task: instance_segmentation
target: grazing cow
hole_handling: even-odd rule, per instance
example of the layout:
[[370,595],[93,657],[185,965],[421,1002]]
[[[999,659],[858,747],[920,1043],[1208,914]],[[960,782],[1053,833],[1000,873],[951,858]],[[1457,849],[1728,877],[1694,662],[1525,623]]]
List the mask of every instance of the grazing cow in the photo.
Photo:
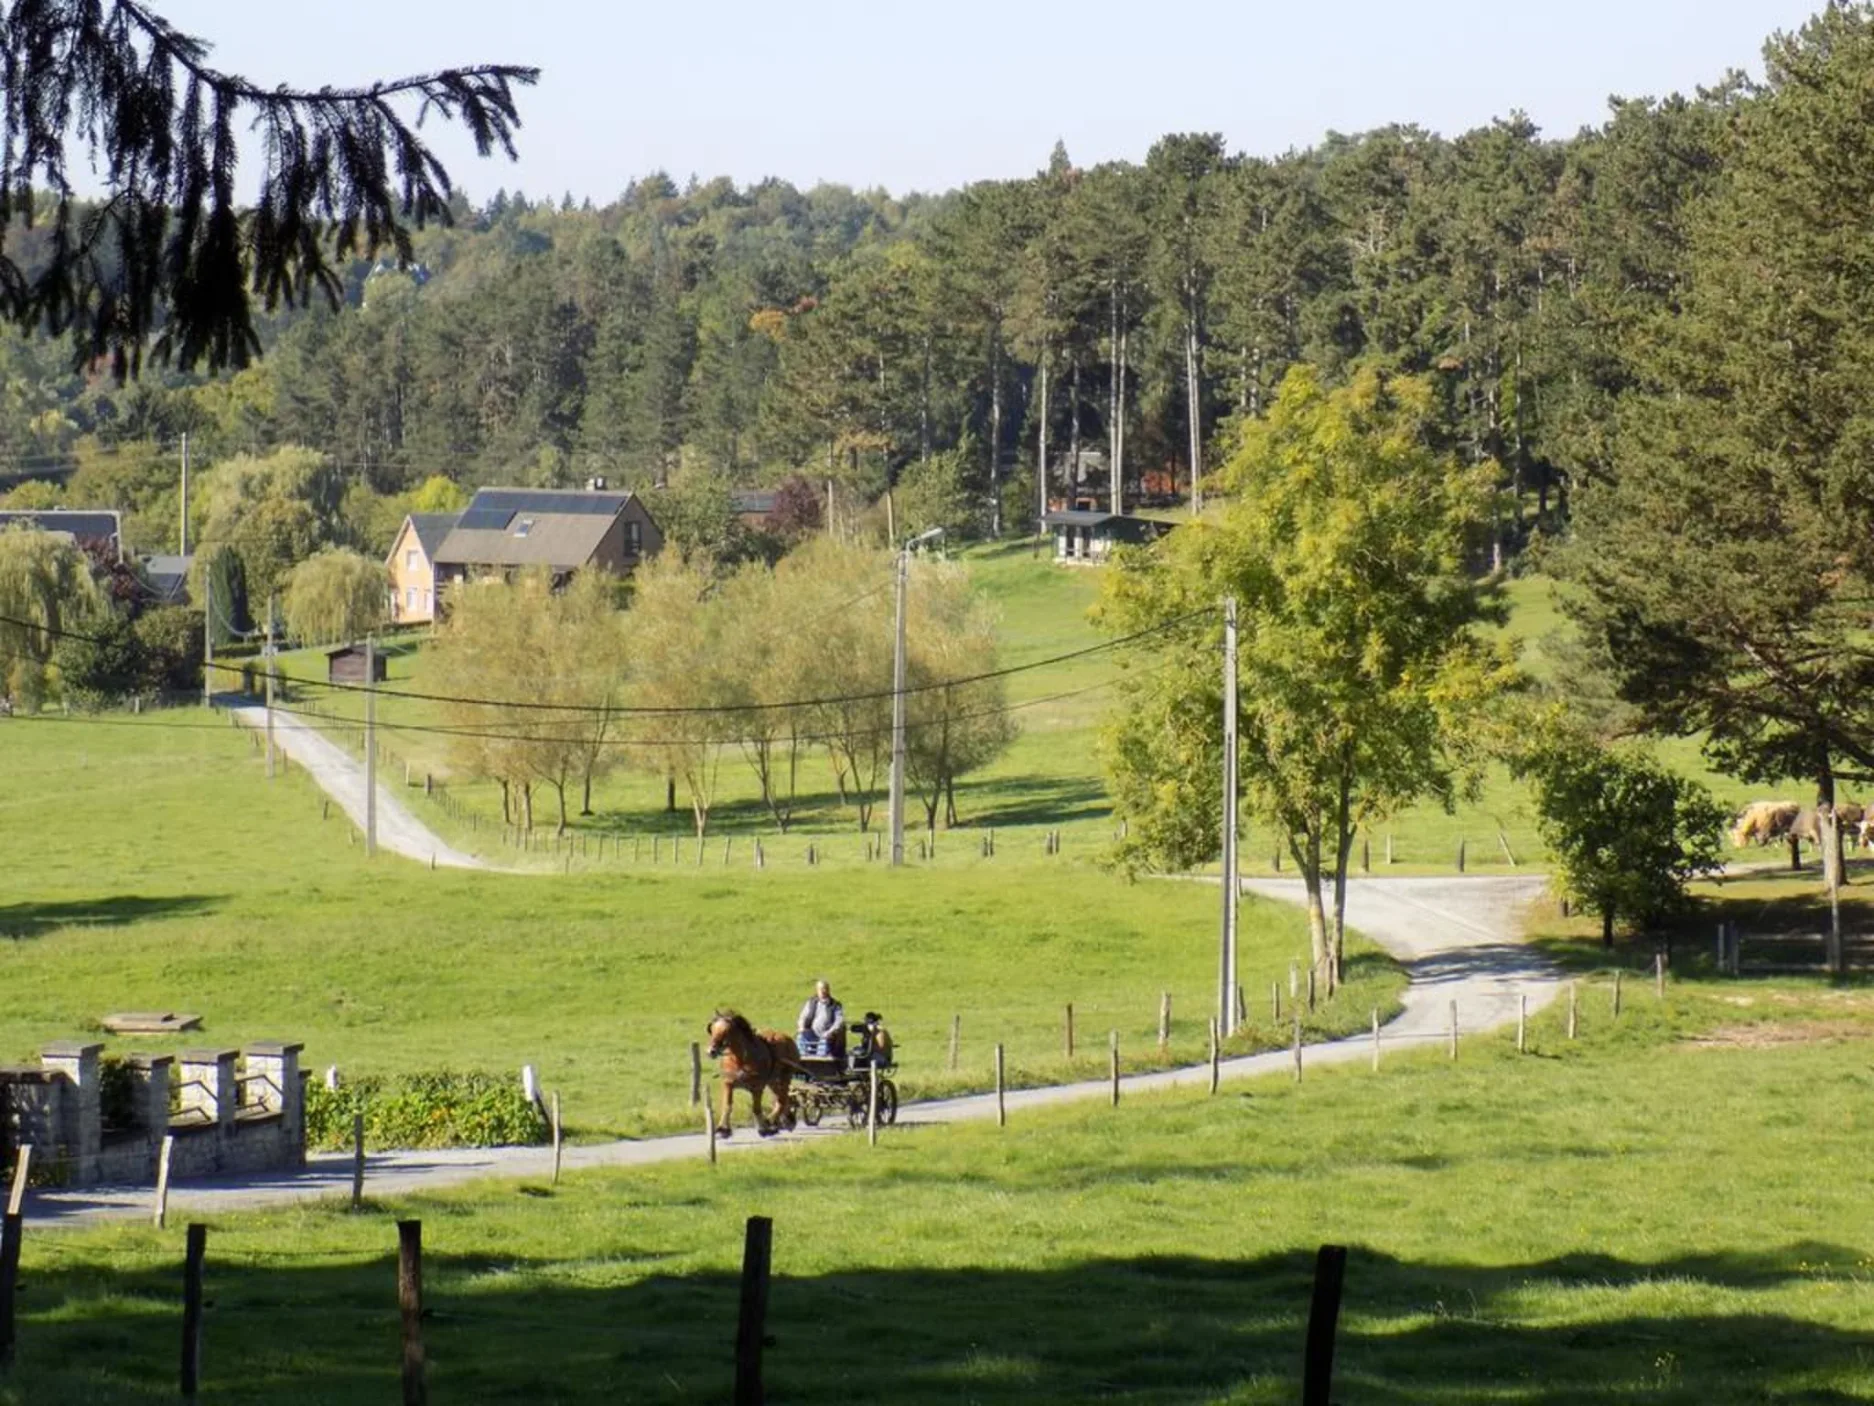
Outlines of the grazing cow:
[[[1752,845],[1765,846],[1789,835],[1804,810],[1798,803],[1781,801],[1758,801],[1747,805],[1734,822],[1730,837],[1733,847],[1742,848]],[[1809,817],[1813,825],[1813,812]]]

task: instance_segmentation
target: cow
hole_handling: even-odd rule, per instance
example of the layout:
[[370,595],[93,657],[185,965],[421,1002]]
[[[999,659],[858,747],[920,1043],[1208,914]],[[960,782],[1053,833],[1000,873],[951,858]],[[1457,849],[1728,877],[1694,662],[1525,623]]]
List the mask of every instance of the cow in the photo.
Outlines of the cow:
[[[1789,835],[1804,810],[1797,802],[1777,801],[1758,801],[1748,804],[1735,820],[1730,835],[1732,845],[1737,848],[1768,845]],[[1813,812],[1809,819],[1813,826]]]

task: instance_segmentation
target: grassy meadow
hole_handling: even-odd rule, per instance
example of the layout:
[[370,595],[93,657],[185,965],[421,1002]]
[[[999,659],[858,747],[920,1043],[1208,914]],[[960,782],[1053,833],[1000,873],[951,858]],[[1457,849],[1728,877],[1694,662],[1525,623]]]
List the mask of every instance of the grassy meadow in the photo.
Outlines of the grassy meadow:
[[[1363,1066],[1230,1087],[1215,1099],[1180,1092],[1022,1115],[1009,1127],[896,1128],[871,1150],[858,1135],[751,1157],[571,1175],[561,1186],[494,1184],[370,1206],[364,1215],[310,1207],[210,1222],[205,1401],[288,1403],[394,1397],[397,1367],[393,1218],[422,1218],[433,1400],[685,1402],[727,1399],[743,1217],[763,1213],[776,1222],[766,1378],[773,1401],[1283,1403],[1295,1401],[1314,1247],[1329,1240],[1351,1246],[1338,1340],[1336,1400],[1367,1403],[1838,1402],[1874,1400],[1874,1236],[1863,1208],[1874,994],[1794,982],[1675,981],[1663,1005],[1639,983],[1615,1022],[1605,981],[1584,980],[1580,1039],[1566,1040],[1559,1008],[1533,1020],[1529,1054],[1517,1056],[1509,1032],[1467,1040],[1455,1065],[1431,1050]],[[20,1363],[0,1403],[155,1401],[173,1393],[181,1232],[136,1225],[30,1235],[26,1245]]]
[[[1006,843],[993,859],[965,849],[934,870],[770,863],[594,866],[568,874],[437,871],[387,855],[370,862],[337,810],[323,823],[317,790],[297,768],[269,784],[248,735],[198,709],[132,721],[0,721],[0,825],[8,850],[0,900],[0,1062],[31,1056],[44,1041],[86,1033],[111,1010],[198,1011],[206,1029],[172,1043],[301,1038],[309,1061],[365,1074],[410,1069],[513,1069],[530,1062],[564,1095],[569,1123],[578,1135],[635,1135],[689,1125],[688,1047],[720,1004],[788,1029],[815,976],[825,973],[852,1008],[883,1011],[900,1045],[907,1096],[986,1086],[994,1042],[1004,1041],[1015,1082],[1041,1082],[1104,1069],[1106,1031],[1118,1029],[1129,1066],[1153,1065],[1160,992],[1174,993],[1173,1059],[1199,1059],[1213,990],[1218,893],[1214,886],[1162,880],[1130,883],[1081,856]],[[1241,933],[1245,986],[1257,992],[1306,952],[1305,923],[1292,908],[1246,900]],[[1321,1035],[1362,1027],[1372,1005],[1391,1010],[1404,978],[1387,959],[1361,948],[1345,998],[1321,1007],[1311,1023]],[[1071,1067],[1062,1049],[1063,1004],[1075,1003],[1079,1048]],[[951,1015],[964,1017],[959,1071],[945,1069]],[[1283,1039],[1264,1021],[1243,1039],[1245,1049]],[[161,1047],[141,1036],[113,1047]]]

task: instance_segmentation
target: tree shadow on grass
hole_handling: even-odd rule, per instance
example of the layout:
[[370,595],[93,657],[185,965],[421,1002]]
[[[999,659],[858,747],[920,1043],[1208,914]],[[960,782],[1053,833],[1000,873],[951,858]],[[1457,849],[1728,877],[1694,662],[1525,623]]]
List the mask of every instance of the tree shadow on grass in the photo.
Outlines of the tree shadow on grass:
[[965,826],[1013,826],[1058,824],[1110,815],[1112,803],[1103,785],[1095,778],[1022,775],[959,783],[959,815]]
[[103,897],[56,901],[30,901],[0,905],[0,937],[15,938],[40,936],[56,928],[68,926],[120,926],[152,919],[193,915],[211,911],[225,901],[225,895],[189,894],[156,896],[123,894]]
[[[1293,1402],[1296,1394],[1314,1257],[1303,1249],[1240,1262],[1179,1257],[1112,1258],[1039,1269],[861,1267],[805,1277],[789,1273],[790,1239],[812,1227],[777,1225],[765,1368],[769,1401],[971,1402],[1002,1406],[1040,1402]],[[1863,1335],[1741,1301],[1814,1279],[1818,1264],[1850,1275],[1862,1252],[1817,1243],[1761,1254],[1722,1252],[1646,1263],[1586,1252],[1513,1265],[1413,1262],[1355,1248],[1349,1259],[1336,1356],[1336,1400],[1367,1403],[1728,1402],[1783,1396],[1821,1403],[1858,1400],[1867,1375]],[[446,1253],[452,1217],[428,1206],[425,1343],[434,1398],[461,1401],[715,1402],[730,1398],[738,1284],[730,1273],[668,1274],[668,1245],[567,1246],[566,1262]],[[206,1394],[218,1403],[395,1399],[398,1364],[396,1277],[393,1256],[291,1250],[223,1261],[209,1236]],[[174,1398],[180,1266],[110,1268],[63,1253],[45,1268],[29,1257],[22,1288],[18,1368],[0,1387],[23,1401],[154,1401]]]

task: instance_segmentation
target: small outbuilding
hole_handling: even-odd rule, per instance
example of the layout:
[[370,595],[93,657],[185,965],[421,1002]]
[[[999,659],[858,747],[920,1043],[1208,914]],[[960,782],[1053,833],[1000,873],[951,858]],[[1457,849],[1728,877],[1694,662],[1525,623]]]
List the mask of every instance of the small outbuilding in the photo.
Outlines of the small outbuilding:
[[[327,651],[328,671],[328,683],[361,685],[367,682],[366,671],[366,647],[354,644]],[[370,682],[382,683],[387,680],[386,654],[380,649],[372,653]]]
[[1148,544],[1170,530],[1172,524],[1148,518],[1093,510],[1068,509],[1051,511],[1042,518],[1043,525],[1052,533],[1055,545],[1054,560],[1061,563],[1090,564],[1104,562],[1115,546]]

